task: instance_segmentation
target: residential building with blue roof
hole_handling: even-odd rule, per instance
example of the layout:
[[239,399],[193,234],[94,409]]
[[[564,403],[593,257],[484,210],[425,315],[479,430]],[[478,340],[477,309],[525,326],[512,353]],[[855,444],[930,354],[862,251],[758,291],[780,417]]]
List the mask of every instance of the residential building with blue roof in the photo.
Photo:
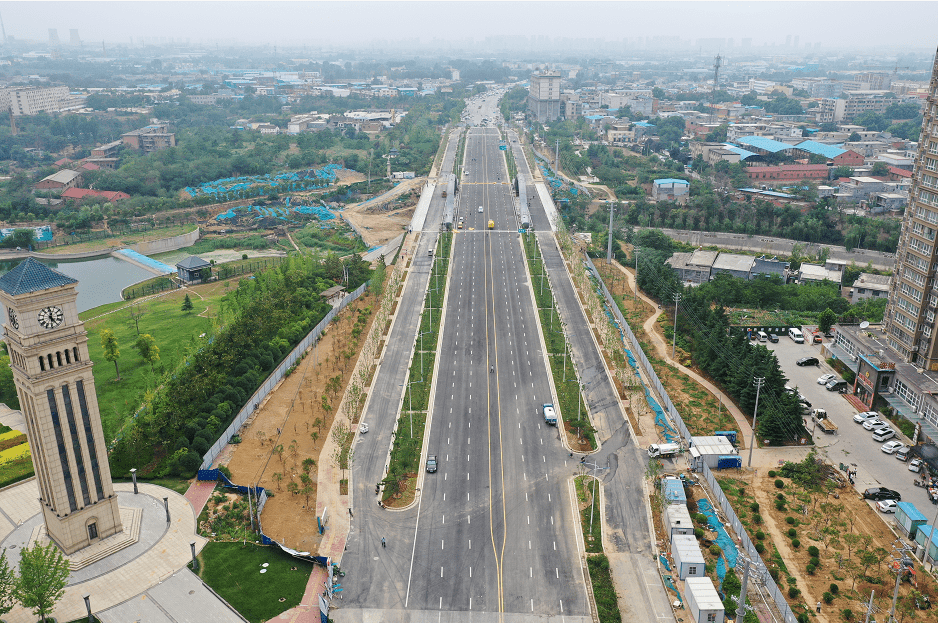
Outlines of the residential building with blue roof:
[[737,143],[741,143],[744,147],[749,148],[754,152],[762,155],[779,153],[793,150],[794,146],[790,144],[781,142],[767,137],[759,136],[745,136],[737,138]]

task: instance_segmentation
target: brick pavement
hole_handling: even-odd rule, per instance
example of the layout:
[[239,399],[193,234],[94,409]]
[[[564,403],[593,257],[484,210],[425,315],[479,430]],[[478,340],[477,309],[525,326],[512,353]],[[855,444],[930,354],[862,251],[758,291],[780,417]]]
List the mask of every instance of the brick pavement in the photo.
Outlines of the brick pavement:
[[196,520],[215,489],[216,481],[199,481],[197,480],[191,483],[184,496],[191,504]]

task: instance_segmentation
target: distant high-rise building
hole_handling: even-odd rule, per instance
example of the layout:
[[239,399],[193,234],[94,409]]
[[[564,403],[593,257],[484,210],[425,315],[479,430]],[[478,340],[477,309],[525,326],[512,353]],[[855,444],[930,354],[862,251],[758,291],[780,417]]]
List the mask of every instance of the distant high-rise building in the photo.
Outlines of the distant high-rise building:
[[561,113],[561,104],[560,100],[561,90],[561,73],[557,71],[546,71],[530,75],[530,84],[528,102],[528,109],[535,117],[539,123],[543,123],[557,120]]
[[792,37],[792,35],[788,34],[786,37],[785,47],[791,47]]
[[59,45],[59,39],[57,29],[53,28],[48,29],[49,37],[49,44],[53,46]]
[[793,46],[798,49],[799,45],[800,36],[795,35],[793,39]]
[[79,35],[78,29],[70,29],[70,44],[73,46],[81,46],[81,41]]
[[935,278],[938,267],[938,247],[935,242],[938,231],[938,138],[938,56],[936,56],[924,109],[923,125],[914,167],[908,207],[905,212],[896,258],[896,263],[884,320],[884,329],[889,347],[901,355],[906,361],[926,370],[938,371],[938,289]]

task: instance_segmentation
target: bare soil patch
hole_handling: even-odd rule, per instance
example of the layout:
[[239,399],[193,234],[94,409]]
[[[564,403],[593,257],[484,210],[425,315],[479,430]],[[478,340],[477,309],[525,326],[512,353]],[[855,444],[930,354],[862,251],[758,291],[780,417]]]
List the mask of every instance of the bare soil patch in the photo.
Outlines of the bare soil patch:
[[[341,214],[361,233],[363,241],[370,247],[382,245],[404,232],[412,219],[425,178],[418,178],[413,180],[405,180],[383,196],[381,201],[368,201],[346,207]],[[381,205],[386,201],[399,197],[406,194],[402,208],[387,210]]]
[[[317,469],[321,462],[332,462],[332,457],[320,455],[342,396],[356,364],[360,351],[352,336],[356,320],[365,308],[371,309],[361,335],[366,337],[377,311],[375,298],[370,294],[365,294],[346,308],[326,330],[318,343],[260,406],[256,414],[242,430],[242,441],[228,463],[233,482],[240,484],[259,484],[275,495],[266,502],[262,516],[263,531],[272,538],[304,551],[316,551],[320,541],[316,528]],[[304,459],[313,459],[316,463],[309,471],[312,489],[308,497],[302,493],[291,493],[288,488],[291,482],[303,487]],[[283,453],[273,452],[278,445],[283,445]],[[330,383],[337,376],[339,381]]]

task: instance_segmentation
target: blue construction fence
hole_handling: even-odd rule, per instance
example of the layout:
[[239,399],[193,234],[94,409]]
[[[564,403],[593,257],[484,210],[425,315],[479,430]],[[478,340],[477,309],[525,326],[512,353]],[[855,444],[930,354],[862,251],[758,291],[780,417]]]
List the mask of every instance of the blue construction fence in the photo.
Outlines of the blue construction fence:
[[193,187],[187,187],[183,190],[192,197],[209,196],[220,202],[253,197],[274,192],[285,192],[321,189],[333,185],[337,179],[337,171],[344,168],[339,164],[329,164],[321,168],[295,172],[287,172],[275,175],[242,176],[215,180]]
[[291,220],[297,214],[314,216],[323,221],[337,218],[335,213],[323,206],[317,205],[305,205],[291,206],[288,198],[283,206],[261,206],[257,205],[236,207],[231,208],[215,217],[219,221],[244,217],[252,217],[256,220],[267,218],[274,218],[282,220]]
[[[662,400],[664,411],[677,428],[685,444],[690,445],[691,435],[631,329],[592,261],[588,256],[584,255],[584,260],[600,286],[607,308],[611,309],[619,328],[628,338],[632,354],[637,356],[652,385]],[[708,500],[699,500],[697,510],[708,515],[710,524],[714,527],[728,524],[739,537],[743,549],[750,560],[762,560],[744,526],[740,521],[708,465],[703,463],[701,471],[711,490],[718,506],[726,518],[726,522],[721,522]],[[786,623],[798,623],[783,593],[768,573],[762,573],[763,587],[771,596]],[[722,539],[722,533],[718,539],[730,568],[735,566],[738,556],[738,550],[731,538]],[[727,566],[723,565],[721,580],[725,575]],[[656,424],[659,417],[656,411]]]
[[327,557],[310,555],[306,553],[298,552],[280,543],[264,534],[261,522],[261,514],[268,498],[266,488],[258,486],[252,487],[233,484],[220,469],[200,469],[197,473],[197,481],[217,481],[225,488],[230,489],[242,495],[250,495],[256,504],[256,516],[258,524],[258,531],[263,545],[275,545],[279,547],[286,553],[294,557],[306,560],[328,567],[331,563]]

